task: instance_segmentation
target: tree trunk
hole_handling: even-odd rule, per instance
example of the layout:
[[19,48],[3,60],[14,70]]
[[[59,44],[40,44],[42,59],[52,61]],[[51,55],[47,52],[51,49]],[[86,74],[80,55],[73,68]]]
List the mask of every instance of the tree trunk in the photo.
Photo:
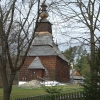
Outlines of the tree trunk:
[[91,29],[90,33],[91,31],[91,72],[94,73],[95,67],[95,46],[94,35],[94,31]]
[[91,61],[90,65],[91,69],[91,76],[92,80],[91,78],[91,83],[96,86],[97,84],[96,76],[98,73],[96,69],[95,60],[95,45],[94,36],[94,32],[95,31],[91,30]]
[[11,91],[10,93],[11,89],[9,88],[3,90],[5,91],[2,93],[4,93],[3,98],[3,100],[10,100],[10,95]]
[[2,80],[3,84],[3,88],[4,90],[3,91],[4,95],[3,96],[3,100],[10,100],[10,96],[12,89],[13,81],[15,77],[16,73],[16,71],[11,71],[11,73],[10,78],[7,78],[7,74],[5,70],[4,69],[1,73]]

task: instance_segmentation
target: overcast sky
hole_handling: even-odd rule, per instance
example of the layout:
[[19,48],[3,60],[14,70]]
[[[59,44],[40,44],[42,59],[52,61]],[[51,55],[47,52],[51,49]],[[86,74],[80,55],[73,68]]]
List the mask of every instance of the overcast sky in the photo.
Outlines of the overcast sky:
[[[77,46],[81,45],[82,42],[87,43],[86,39],[85,42],[84,39],[84,38],[87,39],[91,37],[90,36],[89,34],[90,34],[86,28],[86,30],[83,28],[81,28],[85,26],[84,25],[79,23],[80,22],[75,21],[74,19],[70,21],[67,17],[67,13],[69,15],[72,13],[68,11],[70,11],[66,6],[64,10],[63,8],[62,3],[63,0],[57,5],[63,10],[61,11],[63,11],[65,15],[60,15],[60,11],[55,7],[55,5],[48,7],[47,10],[49,14],[48,20],[51,22],[52,26],[52,30],[53,38],[55,43],[58,43],[60,50],[62,51],[72,46]],[[56,1],[54,2],[59,1],[61,0],[59,0],[46,0],[46,4],[49,5],[51,2]],[[30,20],[32,16],[33,17],[35,13],[33,11],[30,17]],[[29,0],[23,0],[25,1],[25,5],[27,5]],[[3,5],[4,1],[4,0],[1,0]],[[73,6],[74,9],[76,7],[72,5],[71,7]],[[43,1],[44,0],[41,0],[41,4]],[[22,0],[19,0],[19,4],[20,2]],[[36,9],[33,10],[36,12]]]

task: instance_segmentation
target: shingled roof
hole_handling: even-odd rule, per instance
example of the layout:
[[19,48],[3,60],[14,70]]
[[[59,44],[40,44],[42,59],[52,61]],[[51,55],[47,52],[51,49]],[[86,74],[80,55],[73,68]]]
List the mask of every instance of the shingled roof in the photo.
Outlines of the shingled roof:
[[[40,36],[37,35],[34,40],[33,44],[28,52],[27,56],[52,56],[56,55],[63,59],[64,60],[68,62],[68,61],[65,57],[61,52],[53,41],[52,35],[49,33],[45,33],[47,34],[38,35]],[[20,54],[22,55],[25,53]]]
[[33,61],[29,66],[28,69],[45,69],[40,60],[39,57],[36,57]]
[[[58,48],[58,46],[54,43],[52,33],[52,24],[47,20],[48,14],[46,8],[47,6],[43,3],[42,7],[41,5],[42,9],[42,12],[40,14],[40,21],[38,22],[38,26],[35,32],[35,37],[32,45],[29,51],[28,52],[27,56],[53,56],[55,55],[59,57],[65,61],[68,62],[68,61],[65,57],[60,51]],[[21,55],[22,57],[24,54],[24,52],[22,52]]]

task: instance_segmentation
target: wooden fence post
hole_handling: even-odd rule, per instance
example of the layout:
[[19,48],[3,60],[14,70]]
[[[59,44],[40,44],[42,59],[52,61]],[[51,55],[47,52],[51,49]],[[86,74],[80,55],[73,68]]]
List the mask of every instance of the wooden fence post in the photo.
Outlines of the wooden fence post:
[[[85,100],[84,93],[85,92],[77,92],[75,93],[66,93],[52,94],[51,95],[49,94],[43,95],[30,97],[24,98],[18,98],[14,100],[80,100],[78,99],[83,100]],[[89,95],[89,94],[88,93],[88,95]]]

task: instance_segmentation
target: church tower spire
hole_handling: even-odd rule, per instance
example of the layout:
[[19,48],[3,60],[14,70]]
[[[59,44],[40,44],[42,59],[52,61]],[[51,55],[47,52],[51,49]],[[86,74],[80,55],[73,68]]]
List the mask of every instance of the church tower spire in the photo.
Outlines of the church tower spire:
[[50,32],[48,33],[52,34],[52,26],[51,28],[52,24],[47,20],[47,18],[49,15],[46,9],[47,7],[47,6],[44,1],[41,6],[42,9],[40,15],[39,14],[40,19],[37,26],[36,33],[39,33],[37,34],[41,33],[45,33]]
[[46,20],[47,16],[48,18],[48,13],[46,9],[47,7],[47,6],[44,1],[41,6],[42,10],[42,12],[40,14],[41,21]]

